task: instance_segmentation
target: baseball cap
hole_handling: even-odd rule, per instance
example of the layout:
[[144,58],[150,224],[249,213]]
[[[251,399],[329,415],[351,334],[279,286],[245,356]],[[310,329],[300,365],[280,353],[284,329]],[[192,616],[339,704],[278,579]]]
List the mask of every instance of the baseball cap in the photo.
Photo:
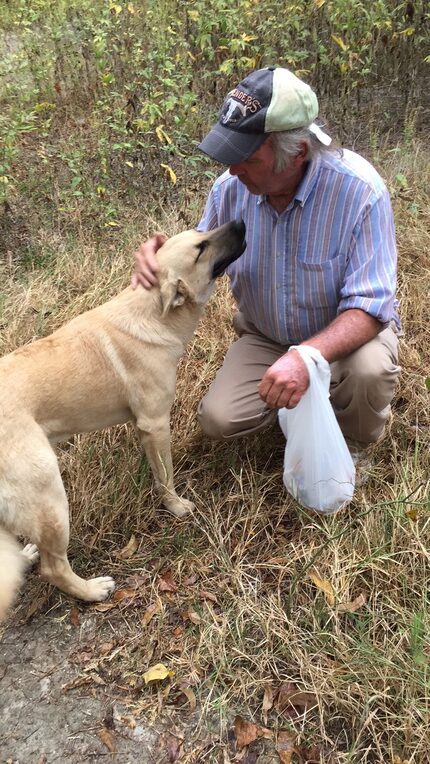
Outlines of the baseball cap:
[[267,138],[269,133],[296,129],[302,127],[308,127],[321,143],[327,146],[331,143],[331,139],[314,121],[318,114],[318,100],[312,88],[287,69],[279,67],[267,67],[251,73],[228,93],[220,111],[219,120],[199,145],[199,149],[217,161],[228,165],[235,164],[245,160],[259,148]]

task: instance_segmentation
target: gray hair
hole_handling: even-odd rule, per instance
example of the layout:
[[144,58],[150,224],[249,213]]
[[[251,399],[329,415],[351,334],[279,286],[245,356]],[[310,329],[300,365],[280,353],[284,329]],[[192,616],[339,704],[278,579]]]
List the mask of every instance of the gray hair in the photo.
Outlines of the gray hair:
[[274,170],[278,173],[283,171],[290,161],[300,153],[304,141],[307,145],[307,159],[310,160],[332,149],[321,143],[315,135],[306,127],[295,129],[270,133],[270,138],[275,154],[275,159]]

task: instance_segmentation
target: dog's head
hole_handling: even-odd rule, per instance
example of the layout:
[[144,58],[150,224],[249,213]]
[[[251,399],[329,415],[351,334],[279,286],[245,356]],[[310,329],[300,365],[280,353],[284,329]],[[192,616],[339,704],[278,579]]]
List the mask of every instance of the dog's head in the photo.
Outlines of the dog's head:
[[158,250],[157,255],[160,266],[159,277],[163,317],[172,308],[183,305],[187,300],[200,306],[204,305],[210,296],[216,278],[223,274],[226,268],[243,253],[246,246],[245,237],[245,225],[243,221],[235,221],[208,232],[199,232],[195,230],[186,231],[172,237]]

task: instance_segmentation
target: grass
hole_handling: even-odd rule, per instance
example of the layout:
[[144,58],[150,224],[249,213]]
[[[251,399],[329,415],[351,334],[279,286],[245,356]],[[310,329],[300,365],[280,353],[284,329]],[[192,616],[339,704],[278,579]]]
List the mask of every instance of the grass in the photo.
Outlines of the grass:
[[[234,308],[226,281],[221,282],[179,367],[176,402],[172,413],[173,450],[178,490],[196,503],[195,516],[179,524],[158,508],[148,470],[132,430],[127,426],[76,438],[58,451],[71,508],[72,526],[70,557],[80,575],[113,573],[119,589],[130,593],[94,617],[110,621],[115,635],[114,649],[99,660],[99,670],[127,705],[133,718],[153,722],[168,714],[183,725],[185,741],[184,763],[238,761],[226,735],[236,714],[265,725],[276,732],[285,728],[297,734],[295,761],[366,764],[423,764],[430,761],[428,734],[430,707],[428,585],[430,537],[429,469],[430,460],[429,397],[424,380],[430,366],[430,333],[428,315],[430,227],[429,222],[430,154],[425,146],[413,143],[408,147],[381,150],[375,160],[392,191],[398,234],[401,313],[405,335],[401,342],[402,376],[385,438],[374,447],[374,466],[369,482],[358,490],[351,507],[334,518],[319,517],[298,507],[282,487],[283,438],[277,428],[249,439],[227,444],[209,442],[199,431],[194,413],[232,338],[231,319]],[[180,197],[175,213],[122,207],[120,228],[109,232],[79,226],[79,202],[73,231],[40,226],[33,233],[33,252],[20,259],[13,252],[0,263],[1,290],[0,313],[2,353],[47,333],[75,315],[107,299],[130,280],[132,248],[154,228],[165,229],[170,235],[183,228]],[[77,605],[33,576],[14,617],[23,615],[37,598],[48,617]],[[265,692],[287,682],[311,694],[313,702],[262,711]],[[155,688],[143,685],[142,672],[159,661],[175,672],[172,680]],[[254,746],[259,762],[274,761],[273,741],[257,741]],[[181,707],[187,698],[181,687],[193,692],[198,704],[192,723]],[[117,555],[135,535],[135,551],[128,559]],[[315,583],[315,575],[329,582],[334,601]],[[141,625],[149,604],[158,606],[148,625]],[[162,587],[168,572],[173,587]]]

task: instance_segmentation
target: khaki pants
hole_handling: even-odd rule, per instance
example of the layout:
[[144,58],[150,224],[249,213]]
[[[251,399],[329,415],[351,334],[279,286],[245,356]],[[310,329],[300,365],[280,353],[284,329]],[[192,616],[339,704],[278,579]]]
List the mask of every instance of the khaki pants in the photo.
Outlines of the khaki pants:
[[[259,396],[257,387],[267,369],[288,350],[288,346],[279,345],[264,336],[239,313],[234,316],[233,323],[238,339],[231,345],[219,370],[206,395],[199,404],[197,414],[203,431],[212,439],[227,440],[257,432],[276,421],[277,410],[269,409]],[[383,330],[374,338],[349,356],[331,364],[331,377],[330,394],[332,406],[344,436],[364,444],[375,442],[381,436],[390,413],[390,405],[400,371],[398,364],[398,340],[394,324]]]

